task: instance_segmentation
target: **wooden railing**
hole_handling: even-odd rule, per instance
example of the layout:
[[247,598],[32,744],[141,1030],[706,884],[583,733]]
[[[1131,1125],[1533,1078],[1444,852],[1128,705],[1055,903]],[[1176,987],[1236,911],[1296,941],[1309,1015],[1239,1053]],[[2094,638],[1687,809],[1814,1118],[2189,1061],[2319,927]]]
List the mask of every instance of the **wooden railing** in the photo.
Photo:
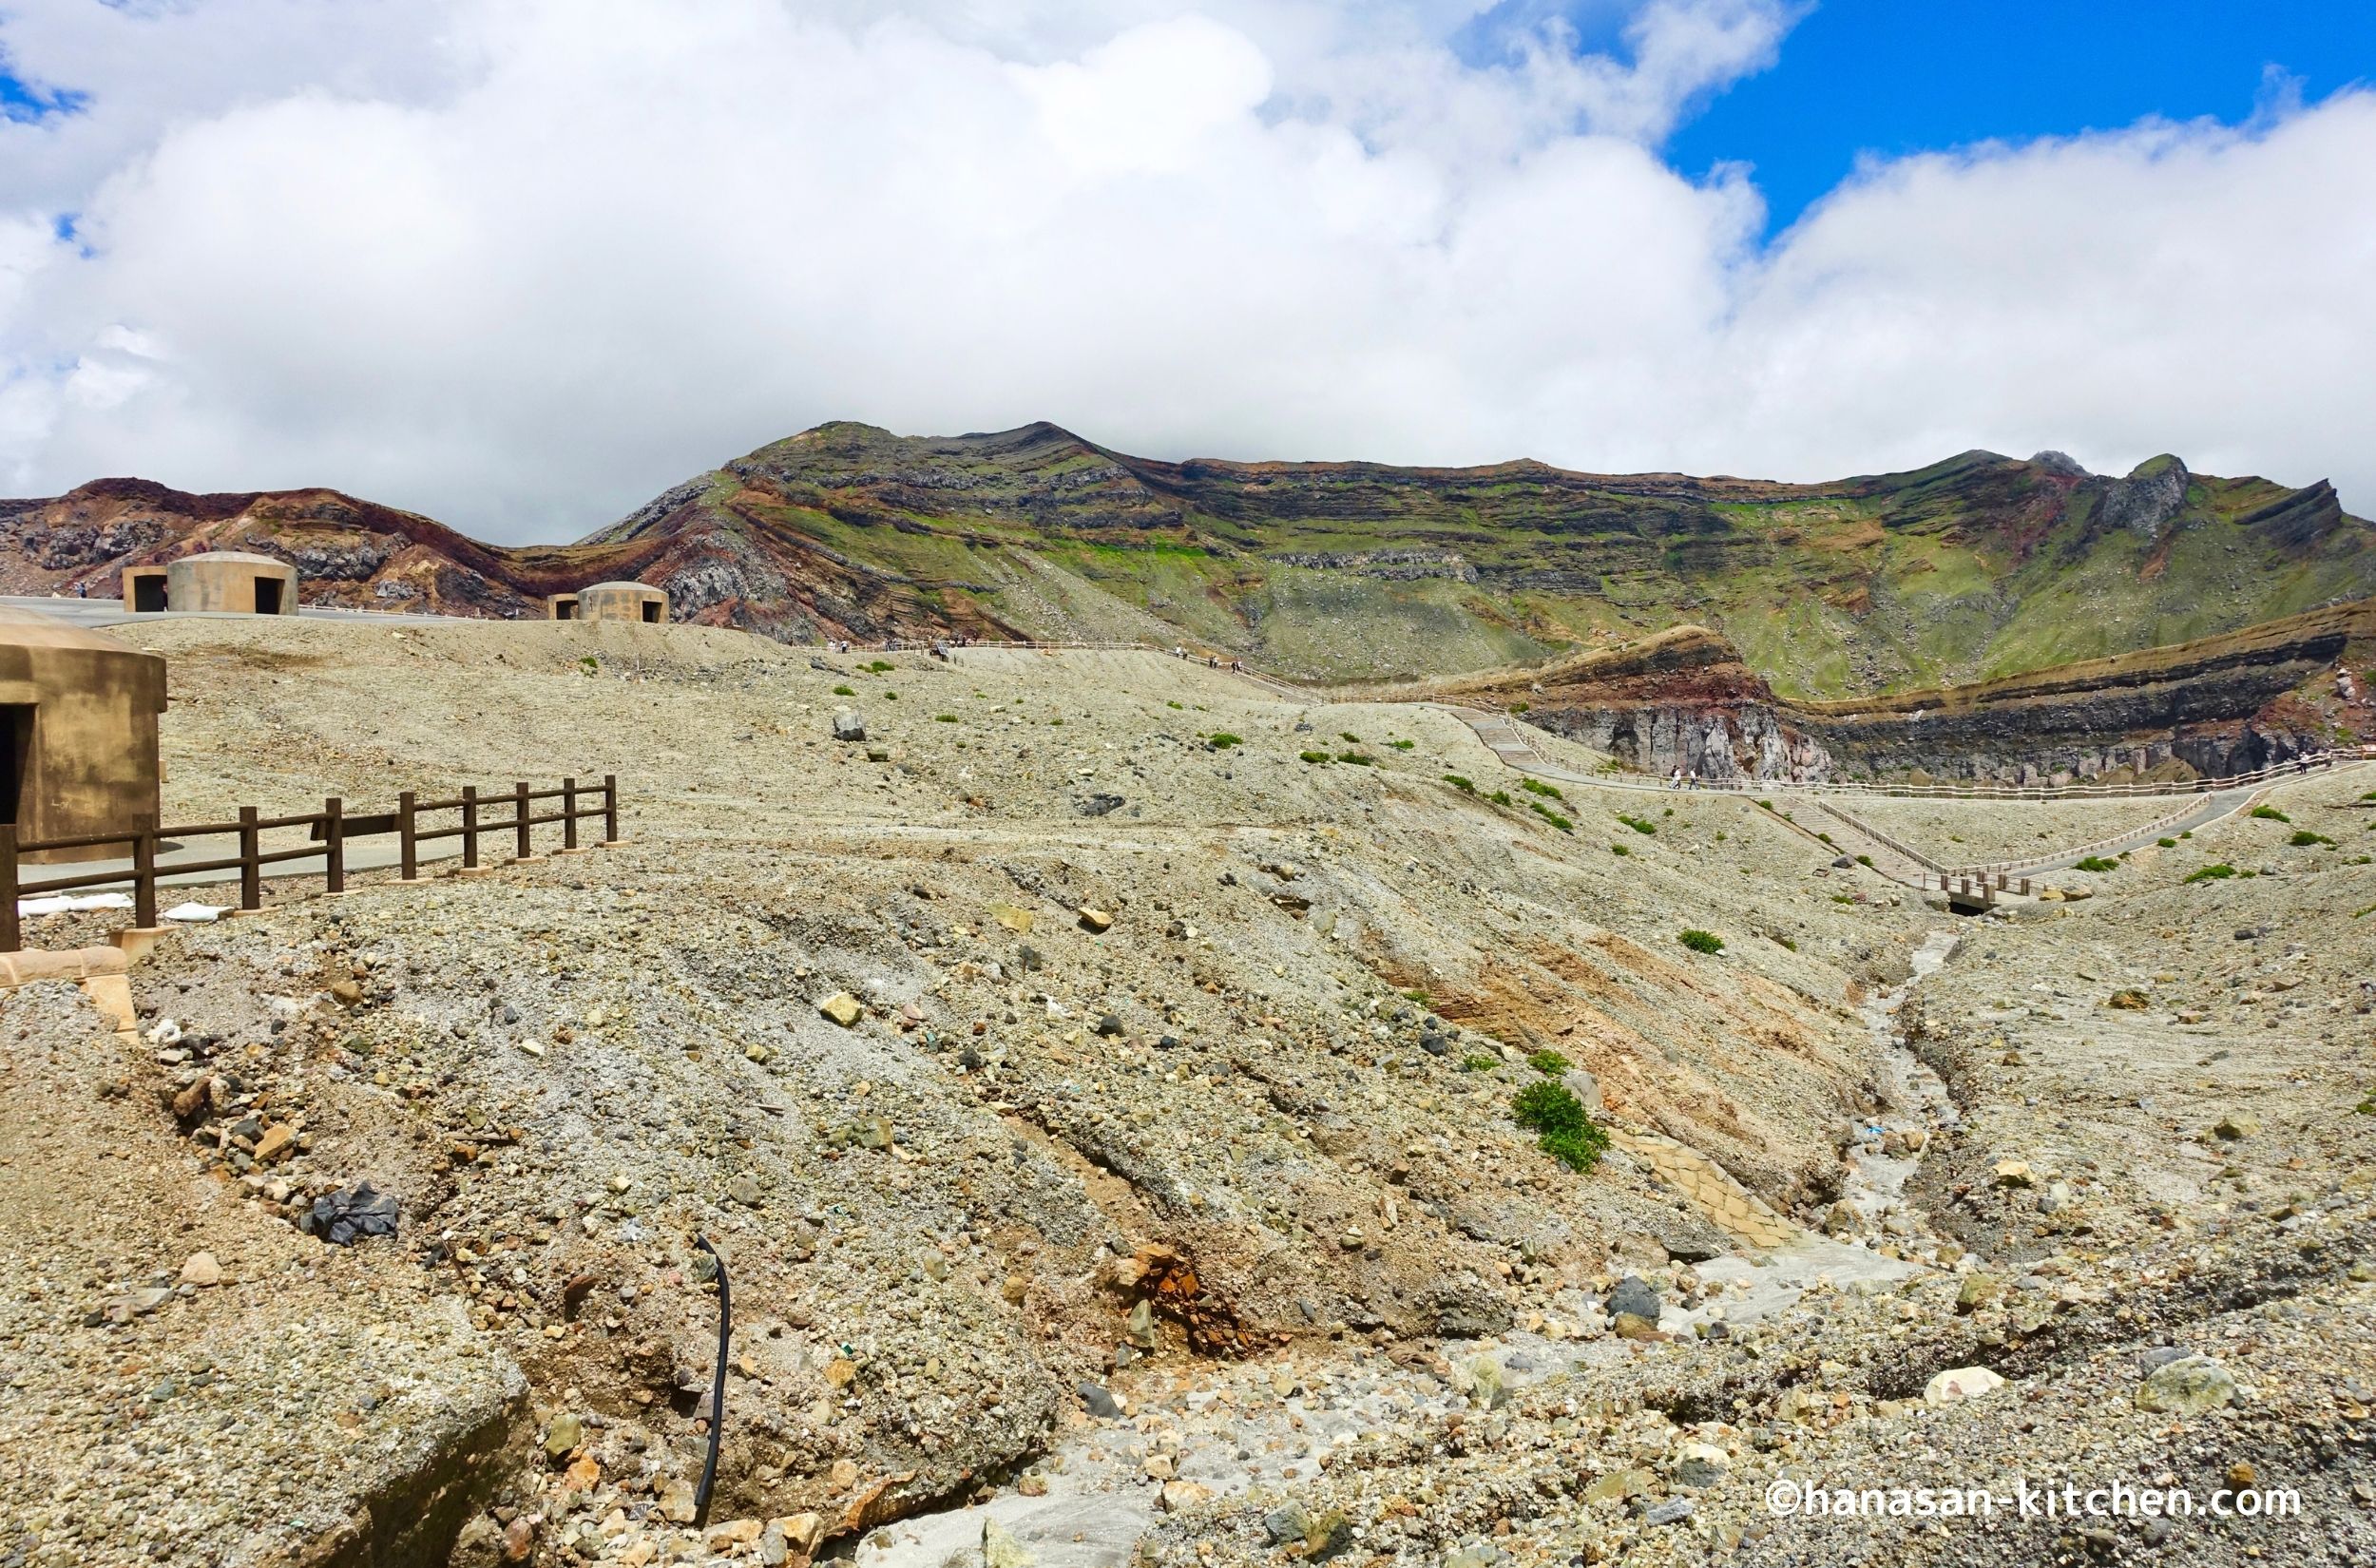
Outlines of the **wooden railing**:
[[[620,840],[617,777],[605,774],[598,786],[565,777],[558,788],[537,790],[523,780],[507,792],[483,794],[471,785],[451,799],[421,800],[413,791],[402,792],[393,812],[351,814],[341,797],[327,797],[320,812],[265,817],[253,806],[240,808],[236,820],[182,826],[144,823],[128,832],[38,840],[20,839],[14,824],[0,824],[0,953],[22,950],[20,897],[130,885],[136,927],[157,927],[159,881],[237,869],[241,910],[260,908],[264,868],[302,861],[318,862],[328,893],[345,891],[347,844],[357,839],[393,835],[398,839],[398,868],[404,881],[417,881],[420,846],[459,838],[463,870],[478,869],[482,840],[509,836],[517,861],[533,857],[533,829],[558,823],[564,851],[578,850],[581,822],[600,821],[604,842]],[[118,847],[126,848],[131,865],[27,879],[24,857],[61,851]],[[213,837],[236,838],[237,852],[159,866],[159,845]],[[306,828],[308,843],[267,850],[261,839],[266,832]],[[422,819],[455,813],[453,826],[428,828]]]

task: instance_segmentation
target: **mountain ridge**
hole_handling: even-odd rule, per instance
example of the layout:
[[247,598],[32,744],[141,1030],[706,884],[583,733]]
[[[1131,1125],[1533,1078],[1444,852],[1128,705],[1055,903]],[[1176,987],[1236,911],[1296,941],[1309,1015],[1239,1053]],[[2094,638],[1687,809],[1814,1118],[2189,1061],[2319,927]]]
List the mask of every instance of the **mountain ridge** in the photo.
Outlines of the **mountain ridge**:
[[1917,469],[1809,483],[1672,473],[1598,474],[1524,459],[1470,467],[1133,456],[1048,422],[949,437],[910,437],[839,420],[799,431],[680,482],[571,545],[485,545],[427,517],[325,489],[193,495],[143,480],[104,479],[47,500],[0,502],[0,590],[113,592],[119,570],[202,548],[258,548],[299,566],[308,602],[509,617],[540,615],[542,596],[621,576],[667,587],[679,618],[795,640],[948,636],[1174,640],[1231,651],[1290,675],[1323,680],[1410,679],[1531,663],[1693,622],[1715,626],[1780,694],[1811,701],[1969,683],[2211,636],[2376,593],[2376,526],[2344,512],[2332,488],[2197,474],[2166,453],[2117,478],[2089,473],[2059,451],[2021,459],[1975,448]]

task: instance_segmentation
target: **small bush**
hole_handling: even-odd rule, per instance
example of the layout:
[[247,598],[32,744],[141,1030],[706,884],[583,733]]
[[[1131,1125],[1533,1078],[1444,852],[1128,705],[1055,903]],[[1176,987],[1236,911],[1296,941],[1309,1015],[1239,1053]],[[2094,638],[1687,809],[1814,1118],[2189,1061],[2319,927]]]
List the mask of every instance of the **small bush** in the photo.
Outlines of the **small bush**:
[[1498,1058],[1480,1053],[1471,1053],[1465,1056],[1459,1064],[1461,1070],[1466,1072],[1478,1072],[1491,1070],[1499,1065]]
[[1487,797],[1492,804],[1507,807],[1512,804],[1511,798],[1506,792],[1497,790]]
[[934,716],[934,721],[952,724],[959,722],[958,717],[952,714],[942,714]]
[[898,700],[898,694],[894,691],[886,691],[883,695],[884,700]]
[[2075,862],[2075,870],[2094,873],[2109,872],[2119,869],[2119,862],[2096,855],[2089,855]]
[[1789,950],[1794,952],[1798,950],[1796,942],[1790,937],[1778,934],[1771,934],[1771,940]]
[[2204,866],[2184,879],[2185,885],[2215,880],[2224,880],[2234,876],[2238,873],[2231,864],[2220,863]]
[[1336,761],[1350,765],[1364,766],[1373,765],[1373,759],[1366,755],[1351,751],[1345,751],[1337,754]]
[[1856,902],[1855,896],[1851,894],[1834,892],[1830,895],[1830,900],[1836,904],[1851,905]]
[[1423,989],[1408,989],[1398,993],[1406,1000],[1426,1008],[1431,1006],[1430,993]]
[[1678,940],[1690,949],[1705,954],[1721,953],[1725,946],[1723,939],[1715,933],[1700,928],[1688,928],[1678,933]]
[[1820,841],[1828,845],[1834,845],[1833,841],[1828,832],[1818,831],[1815,835]]
[[1217,732],[1208,737],[1209,743],[1217,749],[1225,749],[1242,744],[1242,737],[1228,732]]
[[1184,711],[1183,706],[1179,701],[1167,699],[1166,706],[1171,709]]
[[1528,802],[1530,809],[1557,829],[1564,832],[1573,832],[1573,824],[1570,819],[1560,813],[1538,802]]
[[1476,793],[1473,781],[1464,775],[1454,774],[1443,774],[1443,781],[1463,793],[1472,794]]
[[1572,1065],[1569,1060],[1556,1050],[1547,1048],[1534,1053],[1527,1058],[1528,1064],[1546,1077],[1560,1078],[1569,1071]]
[[2291,821],[2289,815],[2273,807],[2265,804],[2253,807],[2248,814],[2254,818],[2288,823]]
[[1621,813],[1617,814],[1619,821],[1638,833],[1649,835],[1655,835],[1657,830],[1657,825],[1645,819]]
[[1563,794],[1558,788],[1532,777],[1521,778],[1521,788],[1531,794],[1549,798],[1564,800]]
[[1052,726],[1063,726],[1064,722],[1063,717],[1058,716],[1050,718],[1049,723]]
[[1869,869],[1873,869],[1873,862],[1870,856],[1867,854],[1859,854],[1854,857],[1857,864]]
[[1340,739],[1350,743],[1357,744],[1361,743],[1361,737],[1351,732],[1340,732]]
[[1539,1134],[1539,1147],[1578,1173],[1589,1170],[1608,1148],[1608,1135],[1594,1123],[1578,1098],[1562,1084],[1547,1080],[1526,1086],[1513,1100],[1512,1114],[1520,1125]]
[[892,670],[894,666],[889,662],[881,660],[874,660],[863,667],[871,673],[885,673]]
[[1758,799],[1755,804],[1760,808],[1768,812],[1772,812],[1775,809],[1771,799]]
[[1513,713],[1523,714],[1530,711],[1531,704],[1527,701],[1521,700],[1511,703],[1511,709]]
[[2290,847],[2334,846],[2336,840],[2309,830],[2298,830],[2290,836],[2288,842]]
[[2354,911],[2353,918],[2357,919],[2364,918],[2372,913],[2376,913],[2376,904],[2372,904]]
[[1388,743],[1390,747],[1399,751],[1408,752],[1415,748],[1415,741],[1406,738],[1392,739]]
[[2156,846],[2163,849],[2175,848],[2178,840],[2169,837],[2161,837],[2156,840]]
[[1613,853],[1620,857],[1629,857],[1632,852],[1629,848],[1621,844],[1612,844],[1610,848]]
[[1306,750],[1299,754],[1300,759],[1309,764],[1327,764],[1331,759],[1329,753]]
[[843,697],[853,697],[856,695],[853,688],[845,684],[833,687],[833,695]]

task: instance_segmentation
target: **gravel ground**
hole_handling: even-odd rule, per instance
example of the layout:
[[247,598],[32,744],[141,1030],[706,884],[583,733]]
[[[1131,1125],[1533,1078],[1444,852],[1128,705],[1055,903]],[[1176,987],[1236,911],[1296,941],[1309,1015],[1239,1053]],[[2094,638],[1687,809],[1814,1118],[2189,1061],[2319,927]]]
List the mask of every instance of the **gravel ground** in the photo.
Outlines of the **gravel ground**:
[[2157,821],[2185,803],[2178,797],[2155,797],[2136,800],[1999,802],[1856,796],[1835,798],[1832,803],[1875,829],[1947,866],[1970,866],[2030,858],[2061,848],[2109,839]]
[[[2024,1384],[2041,1457],[2082,1440],[2135,1347],[2177,1323],[2201,1339],[2268,1298],[2306,1313],[2231,1355],[2257,1392],[2222,1420],[2328,1421],[2349,1482],[2359,1430],[2306,1367],[2366,1377],[2355,1286],[2366,1153],[2340,1079],[2366,1045],[2364,935],[2344,850],[2273,851],[2328,870],[2181,887],[2195,853],[2278,824],[2220,824],[2159,869],[2141,855],[2050,920],[1983,925],[1911,1004],[1917,1045],[1956,1093],[1965,1125],[1922,1161],[1907,1229],[1858,1242],[1927,1257],[1895,1285],[1846,1284],[1709,1340],[1718,1263],[1743,1252],[1682,1194],[1621,1153],[1581,1177],[1543,1156],[1506,1109],[1544,1048],[1565,1056],[1617,1127],[1695,1147],[1774,1210],[1820,1224],[1849,1177],[1841,1154],[1895,1091],[1857,1004],[1897,980],[1936,916],[1735,799],[1529,794],[1456,719],[1420,707],[1288,705],[1225,675],[1150,655],[831,658],[692,628],[176,623],[127,632],[174,659],[167,813],[386,802],[395,790],[619,773],[628,796],[627,846],[328,900],[287,883],[264,914],[176,935],[133,976],[151,1046],[130,1059],[60,991],[10,999],[20,1059],[63,1063],[55,1089],[11,1091],[0,1127],[11,1152],[56,1143],[65,1217],[124,1210],[135,1230],[84,1260],[40,1205],[0,1208],[0,1256],[57,1283],[10,1322],[0,1438],[0,1561],[371,1560],[403,1517],[462,1526],[455,1562],[795,1558],[902,1519],[860,1558],[921,1547],[952,1505],[1063,1494],[1092,1473],[1154,1531],[1099,1559],[1278,1560],[1266,1514],[1303,1508],[1310,1556],[1355,1541],[1374,1559],[1699,1559],[1734,1541],[1826,1559],[1844,1538],[1809,1523],[1753,1539],[1754,1478],[1783,1461],[1851,1467],[1993,1409],[1894,1413],[1936,1370],[1983,1358]],[[2151,1208],[2156,1175],[2074,1090],[1981,1067],[1980,996],[2069,1010],[2175,941],[2199,943],[2208,983],[2296,941],[2318,955],[2272,1009],[2305,1022],[2254,1034],[2246,1197]],[[59,1488],[59,1455],[86,1453],[124,1418],[91,1394],[163,1365],[140,1336],[189,1330],[212,1314],[247,1367],[290,1363],[291,1396],[244,1381],[225,1415],[273,1438],[227,1445],[166,1426],[105,1498]],[[716,1527],[690,1531],[717,1308],[697,1233],[727,1257],[737,1309]],[[116,1326],[105,1305],[205,1243],[267,1290],[205,1288]],[[330,1249],[296,1227],[359,1179],[400,1199],[399,1234]],[[1679,1527],[1646,1522],[1682,1483],[1685,1439],[1720,1450],[1730,1476]],[[1678,1339],[1641,1339],[1608,1309],[1645,1286],[1696,1315]],[[2176,1468],[2187,1442],[2138,1420],[2104,1437]],[[2303,808],[2337,840],[2368,814],[2338,798]],[[317,1478],[325,1525],[272,1501]],[[2232,898],[2280,934],[2233,943]],[[2026,1189],[1993,1176],[2003,1151],[2032,1162]],[[865,740],[834,738],[836,709],[864,715]],[[1675,940],[1689,926],[1726,939],[1714,956]],[[2005,1293],[1958,1311],[1975,1273]],[[195,1487],[218,1521],[182,1524]],[[2271,1466],[2308,1450],[2271,1434]]]

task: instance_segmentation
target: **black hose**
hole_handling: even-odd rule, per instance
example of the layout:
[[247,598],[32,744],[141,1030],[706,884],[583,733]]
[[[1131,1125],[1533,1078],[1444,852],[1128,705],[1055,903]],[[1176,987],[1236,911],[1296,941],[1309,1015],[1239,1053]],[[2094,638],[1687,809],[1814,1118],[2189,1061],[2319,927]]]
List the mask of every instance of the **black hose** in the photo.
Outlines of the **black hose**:
[[719,1305],[719,1340],[712,1391],[708,1447],[704,1467],[695,1501],[694,1526],[699,1529],[706,1526],[722,1436],[725,1387],[731,1329],[731,1306],[729,1281],[724,1260],[705,1236],[697,1233],[695,1246],[711,1256],[717,1266]]

